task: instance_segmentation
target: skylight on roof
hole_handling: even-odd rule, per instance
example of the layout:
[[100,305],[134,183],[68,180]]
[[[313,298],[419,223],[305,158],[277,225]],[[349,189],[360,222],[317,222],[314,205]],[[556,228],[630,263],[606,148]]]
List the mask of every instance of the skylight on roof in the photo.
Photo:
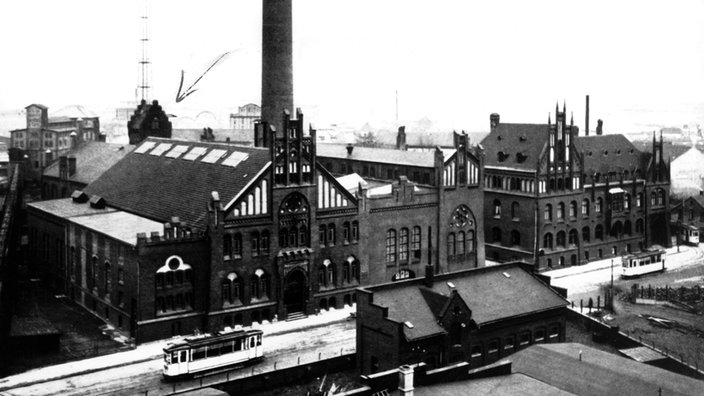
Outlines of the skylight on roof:
[[165,156],[171,158],[177,158],[188,150],[189,146],[185,145],[177,145],[171,149]]
[[455,288],[455,287],[454,283],[450,282],[447,282],[448,287],[451,288]]
[[412,329],[414,328],[414,325],[409,321],[405,321],[404,324],[407,328]]
[[209,152],[206,155],[201,161],[203,162],[210,163],[214,163],[221,158],[227,153],[227,150],[218,149],[214,149]]
[[503,274],[506,278],[510,278],[510,274],[506,273],[508,272],[503,272]]
[[204,147],[194,147],[181,159],[192,161],[198,158],[204,154],[208,150]]
[[241,162],[247,159],[249,154],[241,152],[235,151],[231,154],[231,155],[224,160],[223,160],[221,164],[227,166],[235,167]]
[[157,144],[156,143],[151,141],[147,141],[134,150],[136,154],[137,153],[144,153],[155,146]]
[[159,156],[161,155],[172,147],[172,143],[161,143],[149,153],[151,154],[149,155]]

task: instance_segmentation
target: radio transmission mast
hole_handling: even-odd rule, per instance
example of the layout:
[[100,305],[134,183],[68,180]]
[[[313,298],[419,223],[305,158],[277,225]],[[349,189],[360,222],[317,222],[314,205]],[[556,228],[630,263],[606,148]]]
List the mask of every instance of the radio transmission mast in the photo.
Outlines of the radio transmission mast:
[[141,96],[140,100],[150,101],[151,79],[151,63],[149,57],[149,13],[148,0],[143,0],[143,9],[141,14],[142,34],[140,39],[141,43],[141,57],[139,61],[139,72],[140,74],[137,89]]

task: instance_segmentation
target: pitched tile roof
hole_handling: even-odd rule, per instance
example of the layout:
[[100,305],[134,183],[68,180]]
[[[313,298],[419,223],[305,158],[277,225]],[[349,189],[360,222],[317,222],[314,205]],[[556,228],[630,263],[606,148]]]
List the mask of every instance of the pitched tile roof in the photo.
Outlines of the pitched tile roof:
[[445,330],[437,323],[436,311],[441,308],[442,296],[449,298],[452,290],[446,282],[452,282],[459,295],[472,311],[472,318],[479,326],[512,317],[566,306],[568,302],[552,289],[533,276],[518,264],[504,264],[436,276],[431,288],[426,287],[422,278],[370,287],[366,290],[373,291],[373,304],[388,308],[388,318],[401,323],[407,321],[413,324],[413,329],[404,325],[404,335],[408,340],[417,339],[443,334]]
[[[357,161],[396,164],[411,166],[426,167],[434,167],[435,150],[427,151],[408,151],[393,149],[354,146],[352,154],[347,154],[347,145],[333,144],[318,144],[316,149],[318,158],[350,159]],[[449,157],[446,153],[445,160]]]
[[[68,153],[68,157],[76,157],[76,171],[73,175],[69,177],[69,180],[86,184],[90,184],[94,181],[107,170],[133,150],[135,146],[124,144],[117,144],[91,141],[82,143]],[[43,176],[59,178],[59,162],[55,161],[44,170]]]
[[[485,151],[485,166],[496,166],[507,167],[525,170],[535,170],[537,166],[537,161],[544,147],[548,141],[549,133],[549,128],[548,124],[527,124],[499,123],[495,130],[483,139],[481,143]],[[499,161],[499,152],[507,156],[505,160]],[[523,160],[519,161],[518,153],[521,153]]]
[[[650,365],[641,363],[578,343],[536,344],[508,357],[512,362],[512,372],[521,373],[571,393],[583,395],[639,395],[657,393],[658,388],[662,389],[662,395],[704,395],[704,382]],[[580,351],[583,357],[580,361]]]
[[[165,222],[176,216],[190,227],[201,230],[205,229],[206,210],[212,191],[218,191],[222,203],[226,204],[236,196],[270,164],[270,157],[268,149],[246,147],[215,143],[188,142],[177,140],[150,137],[116,164],[105,172],[84,190],[88,195],[98,195],[106,199],[107,205],[159,221]],[[246,154],[246,159],[228,166],[228,158],[235,152]],[[220,155],[216,150],[222,150]]]
[[624,136],[620,134],[611,134],[607,135],[578,136],[575,140],[575,145],[579,152],[583,153],[584,163],[584,170],[586,174],[616,172],[631,171],[636,168],[640,168],[643,173],[645,172],[644,163],[645,158],[641,152]]

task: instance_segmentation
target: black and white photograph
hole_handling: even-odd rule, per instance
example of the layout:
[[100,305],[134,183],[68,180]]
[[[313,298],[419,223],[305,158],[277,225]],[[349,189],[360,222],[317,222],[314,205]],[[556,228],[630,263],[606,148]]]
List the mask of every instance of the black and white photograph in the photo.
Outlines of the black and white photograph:
[[704,93],[704,0],[530,0],[355,0],[3,0],[0,9],[0,396],[69,395],[213,396],[704,395]]

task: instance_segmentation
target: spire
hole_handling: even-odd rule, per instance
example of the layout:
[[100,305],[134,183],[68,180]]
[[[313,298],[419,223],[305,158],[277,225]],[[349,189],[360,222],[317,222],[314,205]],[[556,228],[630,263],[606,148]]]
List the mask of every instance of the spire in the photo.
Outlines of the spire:
[[559,101],[556,101],[556,109],[555,107],[556,119],[559,112]]
[[563,99],[563,113],[566,113],[566,100]]
[[548,125],[551,125],[551,116],[549,112],[548,119]]
[[573,112],[571,112],[571,118],[570,123],[571,125],[575,124],[573,122]]

